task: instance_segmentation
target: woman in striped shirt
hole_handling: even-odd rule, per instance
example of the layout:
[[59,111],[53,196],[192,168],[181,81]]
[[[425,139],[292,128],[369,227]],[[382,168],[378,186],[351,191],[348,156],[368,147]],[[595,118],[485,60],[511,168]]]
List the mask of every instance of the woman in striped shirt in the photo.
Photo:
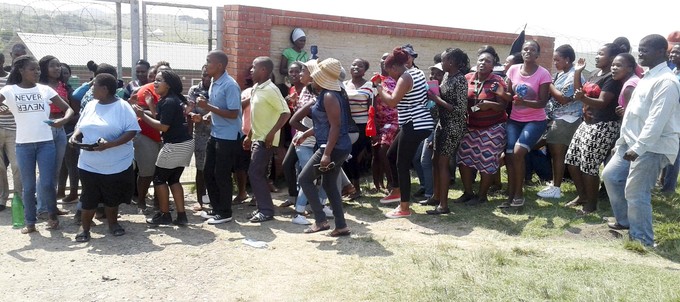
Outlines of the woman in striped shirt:
[[381,86],[376,87],[378,92],[384,103],[391,107],[396,107],[398,111],[398,120],[400,131],[388,151],[388,156],[391,166],[395,186],[387,197],[381,199],[381,203],[401,202],[398,207],[385,215],[389,218],[396,218],[407,217],[411,215],[409,200],[411,183],[410,172],[411,161],[421,141],[430,135],[434,127],[432,116],[426,106],[427,100],[427,86],[425,74],[421,70],[414,68],[408,69],[405,65],[409,59],[409,55],[403,48],[395,48],[385,61],[385,69],[390,77],[398,81],[392,95],[384,91]]
[[[194,149],[194,140],[189,133],[184,111],[187,101],[182,93],[183,87],[180,77],[174,71],[165,69],[159,72],[156,76],[154,83],[154,88],[160,99],[156,107],[157,113],[155,117],[146,114],[143,108],[138,105],[133,105],[136,115],[154,129],[162,132],[163,145],[156,160],[153,181],[155,195],[159,202],[159,211],[151,218],[147,219],[147,223],[153,225],[166,224],[187,225],[188,222],[184,206],[184,192],[180,179],[185,167],[189,165]],[[173,221],[169,211],[169,195],[171,191],[173,196],[177,213],[177,219]]]

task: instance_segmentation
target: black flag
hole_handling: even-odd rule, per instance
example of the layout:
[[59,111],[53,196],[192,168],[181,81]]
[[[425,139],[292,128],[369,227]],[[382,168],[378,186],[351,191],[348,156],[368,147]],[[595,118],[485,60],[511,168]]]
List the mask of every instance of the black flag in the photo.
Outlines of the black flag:
[[510,51],[510,54],[521,52],[525,39],[525,35],[526,23],[524,27],[524,28],[512,44]]

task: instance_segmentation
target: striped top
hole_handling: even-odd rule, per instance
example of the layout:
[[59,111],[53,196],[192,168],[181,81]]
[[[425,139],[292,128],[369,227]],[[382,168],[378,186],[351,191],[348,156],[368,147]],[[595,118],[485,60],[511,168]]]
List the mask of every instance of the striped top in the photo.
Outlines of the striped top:
[[369,103],[375,95],[374,89],[372,86],[372,82],[368,81],[360,87],[355,87],[351,80],[347,80],[344,84],[347,92],[349,105],[351,111],[351,115],[354,120],[356,124],[366,124],[368,120],[368,109],[370,105]]
[[414,130],[432,130],[434,127],[434,123],[430,111],[425,107],[428,100],[427,93],[428,87],[425,75],[421,70],[414,68],[407,70],[413,80],[413,85],[410,91],[405,94],[402,99],[397,105],[398,115],[398,120],[400,127],[412,121]]
[[[13,131],[16,131],[16,123],[13,114],[9,111],[9,107],[3,103],[0,107],[0,128]],[[3,77],[0,77],[0,88],[6,86],[7,76]]]

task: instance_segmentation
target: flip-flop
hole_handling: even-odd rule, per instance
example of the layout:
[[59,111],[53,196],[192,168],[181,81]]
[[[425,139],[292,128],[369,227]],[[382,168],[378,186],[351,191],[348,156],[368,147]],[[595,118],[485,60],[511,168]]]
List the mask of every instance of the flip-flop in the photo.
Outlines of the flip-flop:
[[337,237],[348,236],[351,234],[351,230],[347,228],[347,229],[339,231],[337,230],[339,229],[334,229],[329,235],[332,237]]
[[326,224],[321,226],[316,229],[312,228],[317,225],[313,225],[304,230],[304,233],[308,234],[315,233],[328,230],[330,229],[330,225]]

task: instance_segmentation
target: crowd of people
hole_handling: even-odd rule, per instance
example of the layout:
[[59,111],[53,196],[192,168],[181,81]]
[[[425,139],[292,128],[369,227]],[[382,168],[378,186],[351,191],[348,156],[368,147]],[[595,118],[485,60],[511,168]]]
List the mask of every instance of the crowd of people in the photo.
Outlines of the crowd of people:
[[[414,62],[419,53],[408,43],[385,53],[379,60],[380,71],[369,78],[370,59],[356,58],[346,68],[335,58],[311,59],[305,50],[306,34],[297,27],[291,34],[292,47],[283,51],[277,74],[273,60],[265,56],[254,58],[247,83],[240,85],[225,71],[230,59],[220,50],[208,52],[200,83],[185,90],[180,77],[165,61],[152,65],[141,59],[134,68],[136,79],[122,87],[115,68],[107,64],[88,64],[95,77],[74,90],[67,84],[71,69],[54,57],[32,58],[21,43],[13,46],[11,70],[0,82],[0,144],[6,163],[0,173],[2,206],[9,196],[6,167],[13,169],[15,194],[21,194],[24,206],[25,225],[21,233],[35,232],[38,219],[43,215],[49,228],[57,228],[63,211],[56,204],[77,202],[75,217],[81,226],[75,241],[89,242],[93,217],[106,218],[111,235],[120,236],[126,232],[118,222],[118,207],[124,203],[135,203],[149,225],[188,224],[183,189],[180,177],[195,157],[197,203],[193,208],[209,225],[232,221],[232,205],[248,199],[248,182],[256,209],[246,217],[255,224],[272,220],[275,214],[270,177],[282,168],[289,196],[280,207],[294,206],[293,224],[308,225],[305,234],[330,230],[329,218],[335,219],[331,237],[348,236],[351,232],[344,218],[343,199],[361,198],[363,189],[385,194],[379,203],[398,205],[384,215],[389,219],[412,216],[411,203],[434,206],[427,215],[451,214],[449,202],[473,206],[488,202],[491,191],[500,191],[501,166],[507,166],[507,188],[498,208],[522,207],[525,203],[524,187],[534,170],[550,169],[548,185],[537,193],[540,198],[562,198],[561,183],[567,176],[576,186],[577,197],[565,204],[585,215],[597,211],[600,192],[606,190],[616,219],[608,227],[619,230],[630,229],[630,238],[653,246],[651,191],[660,182],[663,192],[674,193],[679,170],[677,153],[680,148],[680,70],[680,44],[671,45],[662,35],[648,35],[640,41],[637,59],[631,54],[630,43],[623,36],[597,50],[595,69],[587,73],[585,59],[578,59],[571,45],[559,45],[551,55],[556,75],[537,63],[542,49],[537,41],[525,40],[520,52],[509,55],[504,64],[493,46],[484,45],[474,54],[450,47],[435,57],[429,70],[420,70]],[[449,188],[458,167],[463,194],[449,201]],[[544,150],[551,160],[532,168],[534,151]],[[373,187],[360,187],[362,173],[370,169]],[[421,188],[412,194],[411,169],[417,172]],[[153,215],[145,197],[153,183]],[[285,86],[274,84],[274,76],[285,77]],[[281,166],[274,161],[279,150],[284,150]],[[174,201],[175,219],[171,215],[170,195]]]

